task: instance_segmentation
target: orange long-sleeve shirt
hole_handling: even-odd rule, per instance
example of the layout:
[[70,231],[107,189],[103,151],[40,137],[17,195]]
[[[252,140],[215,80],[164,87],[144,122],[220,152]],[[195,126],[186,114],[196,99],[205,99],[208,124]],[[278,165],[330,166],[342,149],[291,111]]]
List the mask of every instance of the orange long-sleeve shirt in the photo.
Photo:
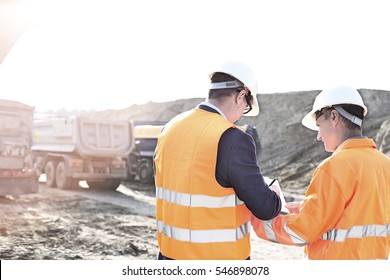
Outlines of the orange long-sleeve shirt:
[[280,216],[268,221],[262,221],[252,216],[252,224],[257,235],[264,239],[283,244],[301,246],[306,246],[305,251],[309,259],[388,259],[390,252],[390,159],[378,150],[373,140],[369,139],[351,139],[343,142],[334,153],[320,164],[314,173],[299,214],[291,214]]

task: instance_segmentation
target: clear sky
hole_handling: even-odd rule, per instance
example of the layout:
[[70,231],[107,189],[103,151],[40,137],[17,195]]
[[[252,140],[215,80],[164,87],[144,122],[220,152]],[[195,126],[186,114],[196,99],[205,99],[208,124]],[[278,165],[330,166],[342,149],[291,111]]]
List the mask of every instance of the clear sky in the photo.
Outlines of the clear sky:
[[355,87],[390,90],[390,18],[386,1],[371,0],[363,1],[271,0],[211,0],[207,1],[153,0],[126,1],[114,0],[46,0],[24,1],[28,4],[15,6],[15,16],[24,16],[31,26],[19,40],[0,65],[0,98],[17,100],[35,106],[38,111],[64,109],[93,110],[120,109],[150,101],[160,102],[193,97],[203,97],[207,95],[208,74],[216,64],[224,60],[237,59],[246,62],[253,67],[258,78],[260,93],[268,93],[320,89],[339,84],[347,84]]

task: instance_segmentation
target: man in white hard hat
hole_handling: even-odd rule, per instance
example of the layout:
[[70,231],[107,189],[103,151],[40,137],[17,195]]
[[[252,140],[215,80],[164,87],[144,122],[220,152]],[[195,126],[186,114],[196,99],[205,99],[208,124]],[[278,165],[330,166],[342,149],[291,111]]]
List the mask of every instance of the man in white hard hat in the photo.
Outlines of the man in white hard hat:
[[158,139],[154,160],[155,172],[157,236],[160,251],[158,259],[164,260],[173,259],[235,259],[250,259],[250,215],[267,220],[277,216],[281,208],[281,201],[277,194],[268,187],[264,180],[257,162],[255,144],[252,137],[233,125],[244,114],[255,117],[259,112],[257,97],[257,83],[254,73],[247,65],[232,61],[224,64],[211,72],[208,99],[195,108],[172,119],[164,128]]
[[305,246],[305,252],[309,259],[388,259],[390,252],[390,159],[378,150],[373,140],[362,135],[362,122],[367,112],[367,108],[357,90],[346,86],[338,86],[321,92],[316,98],[312,110],[302,119],[302,124],[310,129],[318,131],[317,139],[323,142],[326,151],[333,152],[331,156],[323,161],[314,172],[303,203],[287,205],[292,213],[264,222],[253,216],[252,222],[253,226],[258,236],[264,239],[283,244],[299,246]]

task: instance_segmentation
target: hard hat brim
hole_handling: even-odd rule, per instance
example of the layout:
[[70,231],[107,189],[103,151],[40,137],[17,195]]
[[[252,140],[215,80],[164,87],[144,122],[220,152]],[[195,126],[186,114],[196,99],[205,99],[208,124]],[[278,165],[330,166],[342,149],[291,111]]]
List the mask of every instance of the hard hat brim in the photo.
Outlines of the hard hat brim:
[[306,114],[302,120],[302,125],[312,130],[316,131],[320,130],[319,129],[316,123],[315,116],[315,111],[312,111],[307,114]]

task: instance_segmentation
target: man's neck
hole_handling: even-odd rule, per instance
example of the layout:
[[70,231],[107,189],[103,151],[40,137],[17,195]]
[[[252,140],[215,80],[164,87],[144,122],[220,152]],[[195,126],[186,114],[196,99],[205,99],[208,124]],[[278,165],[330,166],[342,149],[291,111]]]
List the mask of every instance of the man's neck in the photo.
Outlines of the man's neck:
[[349,130],[345,132],[342,138],[342,142],[343,142],[350,139],[357,139],[364,138],[366,137],[362,135],[362,131],[357,129],[353,130]]
[[224,113],[217,105],[218,104],[214,104],[214,102],[209,101],[211,100],[207,100],[203,102],[202,101],[201,106],[202,104],[208,106],[209,106],[209,107],[214,109],[215,110],[222,116],[226,119],[227,119],[225,114]]

